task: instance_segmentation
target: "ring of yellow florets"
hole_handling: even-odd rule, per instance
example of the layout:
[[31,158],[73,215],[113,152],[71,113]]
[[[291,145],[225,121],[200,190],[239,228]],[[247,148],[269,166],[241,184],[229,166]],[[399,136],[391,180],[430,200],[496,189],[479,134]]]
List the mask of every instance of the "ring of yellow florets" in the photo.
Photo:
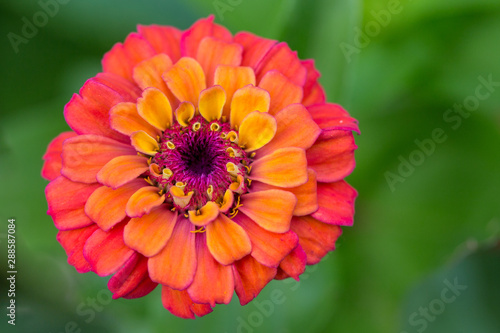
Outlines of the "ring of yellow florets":
[[[238,145],[238,133],[231,129],[229,124],[216,120],[209,122],[199,115],[193,118],[186,127],[176,123],[162,133],[159,142],[159,150],[150,161],[150,169],[147,173],[150,183],[158,187],[160,191],[167,194],[166,201],[171,203],[175,208],[181,212],[200,209],[209,201],[213,201],[221,205],[225,192],[229,189],[240,195],[248,191],[248,184],[244,182],[250,170],[251,157]],[[180,193],[177,197],[184,197],[185,201],[174,197],[176,193]]]

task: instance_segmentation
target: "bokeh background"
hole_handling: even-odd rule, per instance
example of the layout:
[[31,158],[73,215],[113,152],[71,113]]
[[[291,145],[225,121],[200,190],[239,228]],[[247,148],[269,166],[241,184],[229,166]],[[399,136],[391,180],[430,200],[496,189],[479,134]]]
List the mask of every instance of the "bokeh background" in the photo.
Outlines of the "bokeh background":
[[[35,34],[14,47],[7,34],[22,35],[23,26],[50,1],[6,0],[0,1],[0,196],[1,332],[324,332],[456,332],[500,333],[500,2],[496,0],[318,0],[310,1],[288,0],[171,0],[144,1],[122,0],[61,0],[57,10]],[[241,308],[235,296],[229,305],[217,306],[212,314],[194,321],[178,319],[162,308],[159,288],[143,299],[110,301],[105,279],[90,273],[80,275],[66,263],[66,255],[56,240],[56,230],[46,211],[44,188],[47,182],[40,177],[41,158],[49,141],[67,127],[62,114],[64,105],[86,80],[101,70],[101,56],[140,24],[164,24],[186,29],[197,19],[211,14],[233,32],[247,30],[259,35],[288,42],[301,58],[315,58],[329,101],[342,104],[360,123],[362,135],[357,137],[356,168],[348,180],[359,191],[354,227],[345,229],[336,250],[303,275],[301,282],[275,281],[269,284],[253,302]],[[17,219],[17,315],[15,328],[6,323],[7,218]],[[272,295],[282,295],[272,304]],[[440,138],[432,137],[437,129]]]

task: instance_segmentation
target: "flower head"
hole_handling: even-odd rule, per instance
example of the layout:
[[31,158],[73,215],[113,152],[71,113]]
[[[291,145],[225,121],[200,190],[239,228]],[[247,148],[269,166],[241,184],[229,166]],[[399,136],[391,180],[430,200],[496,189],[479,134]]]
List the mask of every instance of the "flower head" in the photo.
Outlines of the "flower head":
[[210,18],[199,21],[183,32],[171,27],[141,26],[104,56],[103,72],[88,80],[67,104],[64,112],[67,123],[73,131],[62,133],[49,144],[42,175],[51,181],[46,189],[49,212],[59,230],[58,240],[66,251],[69,263],[80,273],[92,271],[101,276],[113,275],[107,284],[114,297],[135,298],[144,296],[161,284],[163,306],[177,316],[191,318],[208,314],[217,303],[229,303],[235,291],[242,304],[249,303],[271,279],[298,278],[308,264],[316,264],[329,251],[333,250],[342,227],[352,225],[356,192],[343,179],[354,169],[354,141],[352,131],[358,131],[357,122],[339,105],[326,103],[323,90],[317,81],[319,74],[310,60],[302,61],[284,44],[243,32],[233,35]]

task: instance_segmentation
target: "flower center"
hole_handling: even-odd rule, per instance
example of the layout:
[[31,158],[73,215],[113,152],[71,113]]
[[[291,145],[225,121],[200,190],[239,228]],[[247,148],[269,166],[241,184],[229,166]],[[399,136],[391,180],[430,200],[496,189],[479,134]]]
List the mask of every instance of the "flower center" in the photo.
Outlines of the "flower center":
[[[175,199],[171,202],[181,211],[194,210],[199,209],[209,201],[221,201],[225,192],[233,183],[243,182],[247,172],[247,167],[251,162],[251,158],[237,145],[237,134],[231,130],[229,124],[215,120],[208,123],[202,116],[195,116],[187,126],[182,126],[178,123],[164,131],[159,141],[160,150],[152,159],[148,175],[151,181],[167,193],[173,187],[178,187],[187,196],[193,194],[185,207],[176,205]],[[243,183],[239,192],[247,192],[247,186]]]

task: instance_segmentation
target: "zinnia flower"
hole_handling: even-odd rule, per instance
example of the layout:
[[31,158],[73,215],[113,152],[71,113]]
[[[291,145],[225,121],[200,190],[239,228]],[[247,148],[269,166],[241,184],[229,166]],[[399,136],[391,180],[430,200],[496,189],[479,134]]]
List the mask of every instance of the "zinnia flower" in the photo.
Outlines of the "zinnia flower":
[[353,171],[355,146],[352,131],[358,131],[357,122],[339,105],[326,103],[324,92],[318,81],[319,74],[311,60],[300,61],[287,45],[244,32],[233,35],[210,17],[199,21],[186,31],[164,26],[141,26],[122,43],[116,44],[103,58],[103,72],[88,80],[66,105],[64,114],[71,131],[60,134],[48,145],[42,175],[51,181],[46,188],[49,213],[59,231],[57,238],[68,255],[68,261],[80,273],[92,271],[101,276],[113,275],[107,284],[114,297],[135,298],[144,296],[161,284],[163,306],[178,317],[192,318],[210,313],[216,304],[229,303],[235,291],[242,305],[247,304],[273,279],[299,278],[306,266],[318,263],[334,246],[343,226],[352,226],[356,193],[343,179]]

